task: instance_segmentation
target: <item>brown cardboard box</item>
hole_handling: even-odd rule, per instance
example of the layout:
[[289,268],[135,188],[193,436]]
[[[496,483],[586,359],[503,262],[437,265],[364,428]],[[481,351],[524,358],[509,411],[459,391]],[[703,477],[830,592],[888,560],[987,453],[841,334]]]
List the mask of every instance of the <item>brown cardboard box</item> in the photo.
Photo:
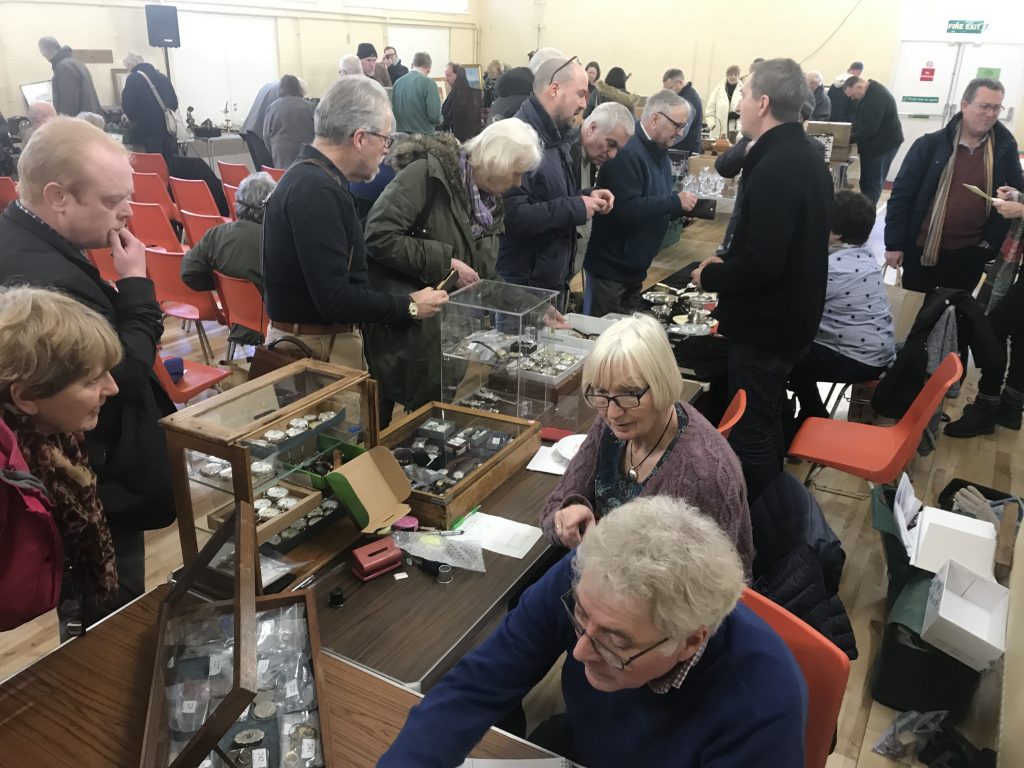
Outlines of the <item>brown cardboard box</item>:
[[694,176],[698,175],[702,169],[707,168],[713,170],[717,157],[706,155],[693,155],[688,158],[688,175]]
[[378,445],[342,465],[327,475],[327,481],[334,493],[345,505],[361,527],[362,531],[371,533],[387,527],[396,520],[408,514],[412,508],[406,501],[412,492],[411,483],[389,449]]

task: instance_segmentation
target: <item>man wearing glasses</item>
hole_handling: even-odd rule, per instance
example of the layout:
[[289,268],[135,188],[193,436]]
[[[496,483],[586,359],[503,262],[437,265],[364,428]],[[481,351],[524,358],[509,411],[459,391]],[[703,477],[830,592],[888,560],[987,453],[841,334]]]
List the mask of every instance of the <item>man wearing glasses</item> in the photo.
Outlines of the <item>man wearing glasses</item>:
[[[930,292],[939,286],[973,291],[988,261],[994,258],[1006,235],[1009,224],[990,203],[999,188],[1006,186],[1021,189],[1022,177],[1015,137],[998,119],[1003,110],[1004,87],[998,80],[978,78],[969,83],[963,95],[960,112],[941,130],[916,139],[905,158],[888,201],[885,230],[886,260],[891,267],[904,266],[903,285],[910,290]],[[965,184],[979,188],[982,194],[972,192]]]
[[843,87],[844,93],[856,106],[850,141],[857,144],[861,167],[860,191],[874,203],[878,202],[891,165],[904,138],[895,100],[890,91],[877,81],[853,75],[846,80]]
[[559,308],[564,309],[577,243],[577,228],[596,214],[605,214],[611,211],[614,199],[609,190],[580,191],[578,162],[573,161],[571,128],[574,117],[586,107],[588,95],[588,78],[578,59],[557,57],[546,59],[536,71],[532,95],[522,104],[515,117],[535,128],[544,146],[542,164],[523,179],[522,185],[510,190],[504,195],[506,232],[501,240],[496,270],[507,282],[560,291]]
[[792,656],[775,632],[738,601],[745,585],[738,554],[716,523],[682,500],[658,496],[638,498],[624,505],[595,526],[575,552],[569,554],[526,591],[495,633],[462,661],[417,705],[378,767],[450,768],[463,760],[489,727],[503,718],[562,659],[561,681],[566,711],[538,726],[529,739],[588,768],[698,768],[711,765],[721,768],[803,768],[806,686]]
[[584,314],[600,317],[610,312],[629,312],[631,301],[640,293],[650,265],[661,246],[671,218],[692,210],[698,200],[692,192],[674,192],[668,150],[685,133],[691,106],[685,99],[671,90],[665,89],[649,97],[633,136],[620,153],[602,166],[598,183],[613,194],[617,203],[612,213],[595,220],[584,263],[585,277]]
[[381,85],[368,77],[339,78],[318,104],[314,118],[314,141],[301,147],[299,154],[266,202],[263,230],[264,297],[271,327],[267,340],[296,335],[310,346],[318,358],[365,371],[359,323],[420,320],[438,313],[448,294],[427,287],[406,296],[377,292],[368,285],[366,247],[354,197],[349,190],[349,181],[366,182],[374,178],[391,145],[394,120],[387,93]]

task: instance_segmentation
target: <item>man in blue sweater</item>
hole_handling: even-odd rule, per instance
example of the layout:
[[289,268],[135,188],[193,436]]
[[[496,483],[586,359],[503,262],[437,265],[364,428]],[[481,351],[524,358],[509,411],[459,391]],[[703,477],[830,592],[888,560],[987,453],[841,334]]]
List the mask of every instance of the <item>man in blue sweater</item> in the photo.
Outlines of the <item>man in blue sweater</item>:
[[686,100],[666,88],[650,97],[633,136],[618,155],[604,164],[598,177],[598,186],[609,190],[615,196],[616,206],[607,216],[595,218],[584,263],[585,277],[584,313],[599,317],[610,312],[627,312],[630,301],[640,292],[649,267],[660,247],[672,216],[678,216],[694,207],[698,199],[690,192],[674,192],[667,150],[685,130],[691,107]]
[[483,645],[466,657],[411,711],[403,729],[378,764],[379,768],[451,768],[461,763],[489,727],[506,715],[565,653],[561,683],[567,711],[542,724],[532,736],[535,741],[589,768],[698,768],[713,765],[717,768],[803,768],[806,691],[801,672],[780,637],[750,610],[737,603],[744,586],[742,565],[732,544],[716,524],[684,501],[662,497],[642,497],[625,504],[588,531],[580,546],[524,593],[518,605]]

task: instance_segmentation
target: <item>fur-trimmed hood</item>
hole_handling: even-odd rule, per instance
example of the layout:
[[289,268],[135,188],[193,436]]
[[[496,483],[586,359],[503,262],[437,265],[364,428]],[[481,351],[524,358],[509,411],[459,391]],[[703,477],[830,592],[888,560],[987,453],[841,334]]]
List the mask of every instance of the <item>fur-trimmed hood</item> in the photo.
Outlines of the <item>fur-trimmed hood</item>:
[[469,202],[459,164],[461,145],[457,138],[450,133],[442,132],[431,136],[420,134],[412,134],[406,139],[396,144],[389,155],[388,162],[398,173],[416,160],[427,159],[432,157],[440,167],[445,184],[468,210]]

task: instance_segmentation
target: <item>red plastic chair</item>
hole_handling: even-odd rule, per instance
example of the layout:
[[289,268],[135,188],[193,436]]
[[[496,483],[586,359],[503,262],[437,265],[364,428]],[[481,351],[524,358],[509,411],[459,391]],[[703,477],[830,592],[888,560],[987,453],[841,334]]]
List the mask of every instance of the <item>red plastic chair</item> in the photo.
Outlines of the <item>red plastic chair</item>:
[[86,249],[86,255],[89,260],[99,271],[102,278],[110,283],[114,283],[121,278],[114,264],[111,248],[98,248],[96,249]]
[[170,186],[174,199],[180,210],[205,215],[220,216],[220,212],[209,188],[204,181],[183,179],[170,177]]
[[[265,339],[269,325],[269,319],[265,311],[263,298],[256,285],[247,280],[226,275],[218,271],[214,271],[214,279],[216,290],[228,324],[258,330]],[[227,359],[232,360],[235,350],[235,342],[229,342]]]
[[129,156],[130,163],[134,171],[138,173],[154,173],[160,176],[166,186],[168,182],[169,176],[169,171],[165,159],[161,154],[155,153],[143,153],[131,152]]
[[222,183],[222,186],[228,206],[231,219],[233,220],[237,220],[236,206],[236,196],[238,187],[226,183]]
[[4,176],[0,178],[0,209],[5,208],[12,202],[18,199],[16,184],[12,178]]
[[181,272],[183,253],[146,248],[147,274],[154,283],[156,298],[163,312],[167,315],[191,322],[195,324],[205,362],[210,365],[213,355],[212,348],[203,327],[203,321],[220,321],[219,312],[212,291],[194,291],[181,280]]
[[133,189],[132,200],[136,202],[159,205],[163,209],[168,220],[182,223],[180,211],[172,200],[168,191],[166,181],[162,180],[158,174],[133,172]]
[[184,375],[176,384],[172,379],[160,355],[156,356],[154,363],[154,370],[160,383],[172,401],[177,404],[183,404],[205,390],[216,387],[221,381],[229,376],[230,372],[219,368],[194,362],[185,359]]
[[743,591],[742,602],[773,628],[789,648],[801,669],[806,682],[808,694],[808,714],[805,729],[805,768],[824,768],[831,750],[850,670],[850,659],[833,643],[803,621],[762,595],[748,588]]
[[183,211],[182,214],[184,225],[184,229],[188,243],[194,247],[206,232],[225,223],[224,218],[218,215],[214,216],[196,214],[189,211]]
[[737,424],[745,413],[746,403],[746,394],[744,389],[739,388],[734,396],[720,422],[717,429],[722,436],[727,438],[731,432],[732,428]]
[[284,174],[286,169],[279,169],[268,166],[262,166],[261,170],[268,173],[274,180],[275,182],[279,182]]
[[804,422],[791,443],[788,455],[809,461],[813,464],[804,485],[809,484],[815,471],[822,466],[831,467],[878,484],[893,482],[910,461],[922,437],[925,428],[951,385],[959,380],[963,369],[959,357],[954,353],[949,353],[926,383],[905,414],[895,426],[885,427],[813,417]]
[[148,248],[160,248],[172,252],[180,252],[185,250],[170,223],[161,206],[155,204],[131,202],[132,215],[127,224],[130,231]]
[[220,178],[223,184],[227,184],[237,188],[246,177],[252,173],[246,165],[242,164],[229,163],[221,161],[217,161],[217,167]]

